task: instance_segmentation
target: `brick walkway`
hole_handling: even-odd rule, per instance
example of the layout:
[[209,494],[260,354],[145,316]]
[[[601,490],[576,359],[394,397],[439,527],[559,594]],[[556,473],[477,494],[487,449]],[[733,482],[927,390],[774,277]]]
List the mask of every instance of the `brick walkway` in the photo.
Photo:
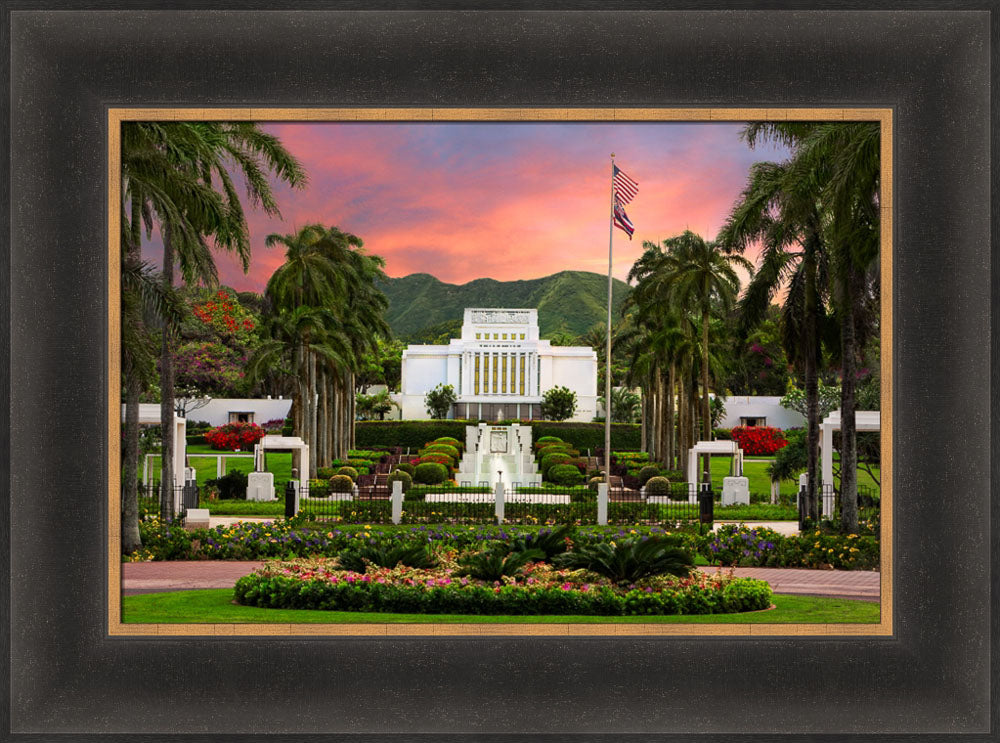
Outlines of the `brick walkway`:
[[[264,563],[257,561],[163,561],[165,562],[123,563],[123,595],[167,591],[218,588],[231,588],[239,577],[248,574]],[[880,573],[872,571],[851,571],[763,568],[739,568],[734,571],[737,576],[765,579],[776,593],[835,597],[879,601]],[[714,572],[716,568],[701,567],[703,571]]]

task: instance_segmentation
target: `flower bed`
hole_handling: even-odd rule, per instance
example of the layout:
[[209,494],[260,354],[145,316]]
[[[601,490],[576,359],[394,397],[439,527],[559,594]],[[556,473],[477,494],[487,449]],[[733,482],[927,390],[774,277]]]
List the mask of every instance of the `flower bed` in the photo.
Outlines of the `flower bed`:
[[[528,525],[414,525],[407,527],[381,527],[370,522],[354,526],[308,528],[301,517],[289,521],[245,522],[188,532],[174,524],[161,522],[158,517],[151,516],[139,523],[143,549],[123,559],[130,560],[237,560],[290,559],[308,556],[334,556],[344,549],[357,544],[400,545],[417,543],[456,549],[480,548],[496,541],[506,541],[549,531]],[[727,526],[701,537],[695,532],[652,526],[615,527],[583,526],[575,530],[574,541],[581,545],[625,538],[652,537],[671,534],[680,539],[685,550],[702,555],[709,563],[715,566],[879,569],[880,545],[876,537],[812,533],[800,537],[784,536],[770,529]]]
[[719,573],[713,575],[697,572],[686,578],[659,576],[620,586],[585,570],[559,570],[546,563],[529,563],[521,574],[492,582],[457,576],[454,552],[435,569],[369,567],[364,573],[342,570],[335,561],[317,560],[271,563],[236,582],[235,595],[237,603],[264,608],[309,609],[373,612],[442,613],[491,615],[600,615],[604,616],[732,613],[766,609],[771,603],[771,588],[766,582]]

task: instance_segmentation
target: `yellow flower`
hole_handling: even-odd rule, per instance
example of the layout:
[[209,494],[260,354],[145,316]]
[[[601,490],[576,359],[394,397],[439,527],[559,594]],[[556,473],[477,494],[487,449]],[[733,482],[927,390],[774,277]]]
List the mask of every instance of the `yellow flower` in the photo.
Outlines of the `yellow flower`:
[[820,544],[818,541],[814,544],[814,548],[820,548]]
[[832,553],[834,550],[833,548],[829,548],[828,551],[828,553]]

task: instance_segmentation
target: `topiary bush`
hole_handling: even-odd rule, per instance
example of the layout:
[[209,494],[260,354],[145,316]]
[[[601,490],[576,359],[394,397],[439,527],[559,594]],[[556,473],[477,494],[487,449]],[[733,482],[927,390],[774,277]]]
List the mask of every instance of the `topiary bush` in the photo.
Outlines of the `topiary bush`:
[[663,476],[656,475],[648,479],[645,484],[647,495],[669,495],[671,492],[671,485],[669,480]]
[[660,475],[660,470],[657,466],[651,465],[647,465],[638,470],[637,477],[641,486],[646,485],[649,480]]
[[575,486],[581,484],[585,478],[577,466],[570,464],[554,464],[548,471],[548,479],[556,484],[566,486]]
[[436,439],[431,443],[438,444],[445,444],[453,446],[460,450],[465,446],[456,438],[449,436],[443,436]]
[[341,475],[345,475],[351,478],[352,481],[356,481],[358,477],[358,470],[353,467],[349,466],[344,466],[337,470],[336,474]]
[[353,480],[348,475],[338,474],[330,478],[329,482],[330,486],[330,491],[334,493],[349,493],[353,491],[354,484]]
[[548,479],[548,471],[552,466],[569,462],[573,457],[563,452],[556,452],[542,456],[540,463],[540,469],[543,479]]
[[457,461],[460,455],[458,449],[454,446],[447,444],[440,444],[434,443],[426,447],[418,453],[422,456],[428,454],[437,453],[446,454],[454,460]]
[[413,480],[410,474],[404,471],[397,469],[388,476],[387,480],[391,492],[393,482],[398,481],[403,482],[402,489],[403,493],[407,492],[412,484]]
[[415,466],[407,462],[395,465],[395,470],[404,472],[408,474],[412,477],[414,473]]
[[446,469],[454,467],[455,465],[454,459],[450,456],[441,452],[434,452],[420,456],[416,461],[417,466],[424,463],[437,463],[446,467]]
[[416,483],[433,485],[442,483],[448,478],[448,470],[443,464],[436,462],[424,462],[417,465],[414,471],[413,480]]

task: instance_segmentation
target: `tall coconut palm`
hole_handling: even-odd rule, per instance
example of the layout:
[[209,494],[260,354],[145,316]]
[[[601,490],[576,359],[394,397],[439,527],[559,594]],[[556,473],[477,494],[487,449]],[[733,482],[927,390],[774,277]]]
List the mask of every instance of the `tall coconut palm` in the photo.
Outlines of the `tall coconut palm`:
[[[703,440],[712,440],[710,399],[711,379],[710,341],[709,330],[712,316],[717,307],[727,313],[734,305],[740,289],[740,279],[734,267],[738,266],[752,273],[753,265],[740,255],[724,252],[717,243],[710,242],[689,230],[663,242],[667,250],[675,256],[676,265],[663,278],[664,284],[675,298],[678,305],[699,312],[701,329],[701,409],[700,413]],[[711,483],[709,459],[706,455],[702,481]]]
[[[821,361],[821,327],[825,322],[828,279],[828,250],[824,236],[826,209],[819,195],[819,172],[805,173],[793,164],[762,162],[752,166],[748,182],[717,238],[723,249],[739,254],[759,244],[758,268],[739,303],[740,324],[745,332],[763,319],[772,300],[782,288],[786,289],[782,310],[782,342],[788,357],[803,373],[807,403],[807,485],[805,497],[800,504],[800,521],[819,518],[818,478],[819,413],[818,394],[818,372]],[[796,139],[808,133],[808,126],[795,124],[789,129],[774,129],[770,136]],[[743,135],[752,146],[761,135],[761,125],[750,125]]]
[[840,321],[841,399],[841,479],[840,483],[841,527],[845,532],[856,532],[858,524],[857,491],[857,463],[856,390],[858,357],[874,328],[877,315],[879,239],[880,235],[880,126],[872,121],[818,125],[799,141],[794,160],[801,173],[819,172],[824,175],[823,194],[830,211],[830,223],[827,231],[831,250],[831,295]]
[[287,248],[286,261],[269,279],[266,293],[275,312],[280,313],[303,307],[321,307],[327,309],[330,318],[320,336],[326,352],[320,352],[320,346],[305,345],[307,350],[301,362],[307,381],[296,400],[293,415],[296,431],[315,451],[312,463],[343,457],[353,444],[355,411],[354,378],[366,355],[377,350],[377,336],[388,336],[390,330],[383,317],[388,302],[375,285],[385,278],[382,258],[364,254],[361,238],[335,228],[312,223],[292,234],[268,236],[267,245],[283,245]]
[[[147,199],[139,208],[159,224],[163,246],[162,281],[165,288],[173,288],[175,265],[179,266],[184,281],[213,284],[218,280],[211,247],[236,254],[247,271],[250,254],[249,233],[241,200],[232,173],[241,176],[249,204],[272,216],[280,216],[269,178],[274,177],[295,187],[305,184],[305,174],[297,160],[284,148],[276,137],[260,130],[256,124],[244,122],[141,122],[126,124],[127,135],[123,134],[123,150],[134,145],[141,173],[154,172],[161,181],[126,179],[138,188],[126,194],[129,199]],[[176,474],[173,470],[174,375],[172,353],[172,333],[165,327],[162,337],[160,366],[161,386],[161,465],[162,503],[169,508]],[[187,189],[156,190],[166,181]],[[130,160],[123,154],[123,163]]]

